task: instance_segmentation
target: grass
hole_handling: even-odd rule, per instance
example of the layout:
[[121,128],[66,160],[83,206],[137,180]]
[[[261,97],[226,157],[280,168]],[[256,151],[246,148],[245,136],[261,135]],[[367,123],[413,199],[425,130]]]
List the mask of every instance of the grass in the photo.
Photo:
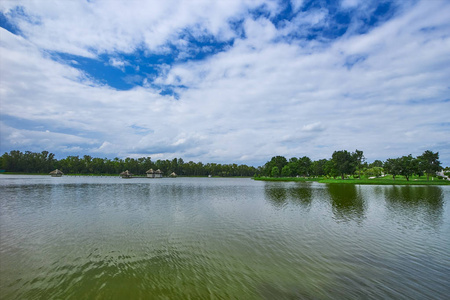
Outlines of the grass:
[[317,182],[325,178],[321,177],[317,178],[299,177],[253,177],[252,179],[256,180],[265,181],[281,181],[308,182]]
[[285,181],[304,182],[313,181],[321,183],[332,184],[347,184],[370,185],[450,185],[450,181],[448,181],[436,178],[435,177],[433,181],[431,177],[428,182],[425,176],[419,177],[415,176],[411,177],[408,182],[404,176],[396,176],[395,180],[392,179],[392,176],[386,176],[373,179],[364,178],[364,177],[360,179],[356,178],[350,178],[342,180],[341,178],[334,179],[332,178],[326,178],[322,177],[316,178],[290,177],[280,177],[276,178],[268,177],[258,177],[252,178],[256,180],[269,181]]

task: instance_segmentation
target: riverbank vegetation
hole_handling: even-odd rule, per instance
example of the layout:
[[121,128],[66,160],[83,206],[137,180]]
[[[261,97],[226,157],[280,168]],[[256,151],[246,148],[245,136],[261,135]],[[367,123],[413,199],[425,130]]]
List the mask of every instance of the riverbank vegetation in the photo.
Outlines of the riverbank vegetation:
[[[443,180],[446,176],[450,176],[450,172],[449,168],[443,169],[439,160],[439,153],[428,150],[418,157],[414,157],[410,155],[394,158],[389,158],[384,162],[377,160],[371,163],[367,162],[362,150],[358,150],[351,152],[344,150],[339,151],[335,151],[330,159],[324,159],[313,161],[308,157],[304,156],[299,158],[294,157],[288,160],[282,156],[275,156],[260,169],[260,173],[253,179],[259,180],[274,181],[315,181],[325,183],[381,184],[446,184],[450,183],[449,181]],[[445,170],[438,175],[437,171]]]
[[340,178],[316,177],[306,177],[308,178],[300,177],[254,177],[255,180],[268,181],[282,181],[305,182],[317,182],[321,183],[334,184],[350,184],[373,185],[450,185],[450,181],[440,179],[436,177],[433,177],[432,180],[428,180],[423,176],[414,176],[408,180],[403,176],[397,176],[395,180],[392,179],[392,176],[387,176],[376,178],[369,178],[365,176],[360,177],[362,178],[355,177],[347,178],[343,180]]
[[54,154],[47,151],[36,153],[28,151],[22,152],[16,150],[3,154],[0,158],[0,169],[8,173],[35,174],[46,174],[55,169],[61,170],[67,175],[92,175],[115,176],[127,169],[137,177],[145,175],[148,169],[161,170],[166,176],[174,172],[179,176],[186,176],[253,177],[257,180],[284,181],[315,181],[327,183],[388,184],[436,184],[442,182],[445,176],[450,176],[450,169],[446,168],[443,173],[435,173],[442,170],[438,152],[426,151],[416,158],[411,155],[394,158],[389,158],[385,161],[376,160],[368,164],[362,150],[351,152],[346,150],[334,151],[331,158],[312,161],[308,156],[298,157],[293,157],[288,160],[282,156],[275,156],[263,166],[257,167],[244,165],[207,163],[189,161],[185,163],[182,158],[175,158],[171,160],[159,160],[153,161],[150,157],[118,159],[94,158],[88,155],[80,156],[70,156],[57,160]]
[[118,159],[96,158],[86,155],[82,157],[76,156],[69,156],[60,160],[56,159],[54,154],[47,151],[43,151],[38,153],[28,151],[23,152],[15,150],[8,153],[4,153],[0,158],[0,168],[6,172],[37,174],[46,174],[55,169],[61,170],[67,175],[113,175],[115,176],[127,169],[137,177],[140,175],[145,176],[147,169],[161,170],[167,176],[173,172],[180,176],[219,176],[223,177],[242,176],[249,177],[253,176],[258,172],[255,167],[245,165],[206,163],[190,161],[186,162],[181,158],[175,158],[171,160],[159,160],[153,161],[150,157]]

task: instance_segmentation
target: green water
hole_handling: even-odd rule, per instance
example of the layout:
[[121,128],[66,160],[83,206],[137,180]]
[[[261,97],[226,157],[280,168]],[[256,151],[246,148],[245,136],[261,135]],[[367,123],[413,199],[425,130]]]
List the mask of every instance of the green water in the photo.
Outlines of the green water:
[[245,179],[194,178],[128,179],[104,177],[61,177],[0,175],[0,299],[446,299],[450,293],[450,186],[375,186],[325,185],[316,183],[262,182]]

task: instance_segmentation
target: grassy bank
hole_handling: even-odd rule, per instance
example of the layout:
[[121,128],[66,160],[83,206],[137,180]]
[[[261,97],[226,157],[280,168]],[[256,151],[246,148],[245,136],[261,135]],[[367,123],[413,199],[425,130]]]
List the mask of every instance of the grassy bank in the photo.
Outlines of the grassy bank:
[[309,182],[313,181],[321,183],[332,184],[348,184],[371,185],[450,185],[450,181],[443,180],[436,178],[427,181],[426,177],[411,177],[408,182],[404,176],[396,176],[396,180],[393,180],[392,176],[385,176],[387,177],[373,178],[375,179],[361,178],[362,179],[355,178],[351,178],[343,180],[339,178],[335,179],[331,178],[325,178],[321,177],[317,178],[289,177],[280,177],[276,178],[268,177],[254,177],[253,180],[270,181],[282,181],[305,182]]
[[316,178],[295,177],[254,177],[251,179],[262,181],[276,181],[281,182],[285,181],[294,182],[317,182],[324,179],[322,177]]

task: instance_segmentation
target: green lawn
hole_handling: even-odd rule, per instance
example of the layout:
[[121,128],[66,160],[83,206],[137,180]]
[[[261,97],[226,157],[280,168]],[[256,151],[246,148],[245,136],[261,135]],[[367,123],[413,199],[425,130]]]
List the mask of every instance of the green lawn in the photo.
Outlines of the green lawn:
[[252,179],[256,180],[265,181],[286,181],[305,182],[311,182],[315,181],[317,182],[325,178],[320,177],[320,178],[312,178],[298,177],[253,177]]
[[432,177],[428,182],[425,176],[421,176],[420,178],[416,176],[410,177],[408,182],[404,176],[396,176],[395,180],[392,179],[392,176],[387,175],[389,176],[372,179],[364,178],[364,177],[360,179],[356,178],[343,179],[337,178],[338,179],[319,177],[321,178],[285,177],[280,177],[276,178],[268,177],[258,177],[252,178],[256,180],[269,181],[291,181],[300,182],[315,181],[321,183],[326,183],[331,184],[335,183],[344,184],[351,184],[374,185],[450,185],[450,181],[442,180],[435,177],[432,181]]

